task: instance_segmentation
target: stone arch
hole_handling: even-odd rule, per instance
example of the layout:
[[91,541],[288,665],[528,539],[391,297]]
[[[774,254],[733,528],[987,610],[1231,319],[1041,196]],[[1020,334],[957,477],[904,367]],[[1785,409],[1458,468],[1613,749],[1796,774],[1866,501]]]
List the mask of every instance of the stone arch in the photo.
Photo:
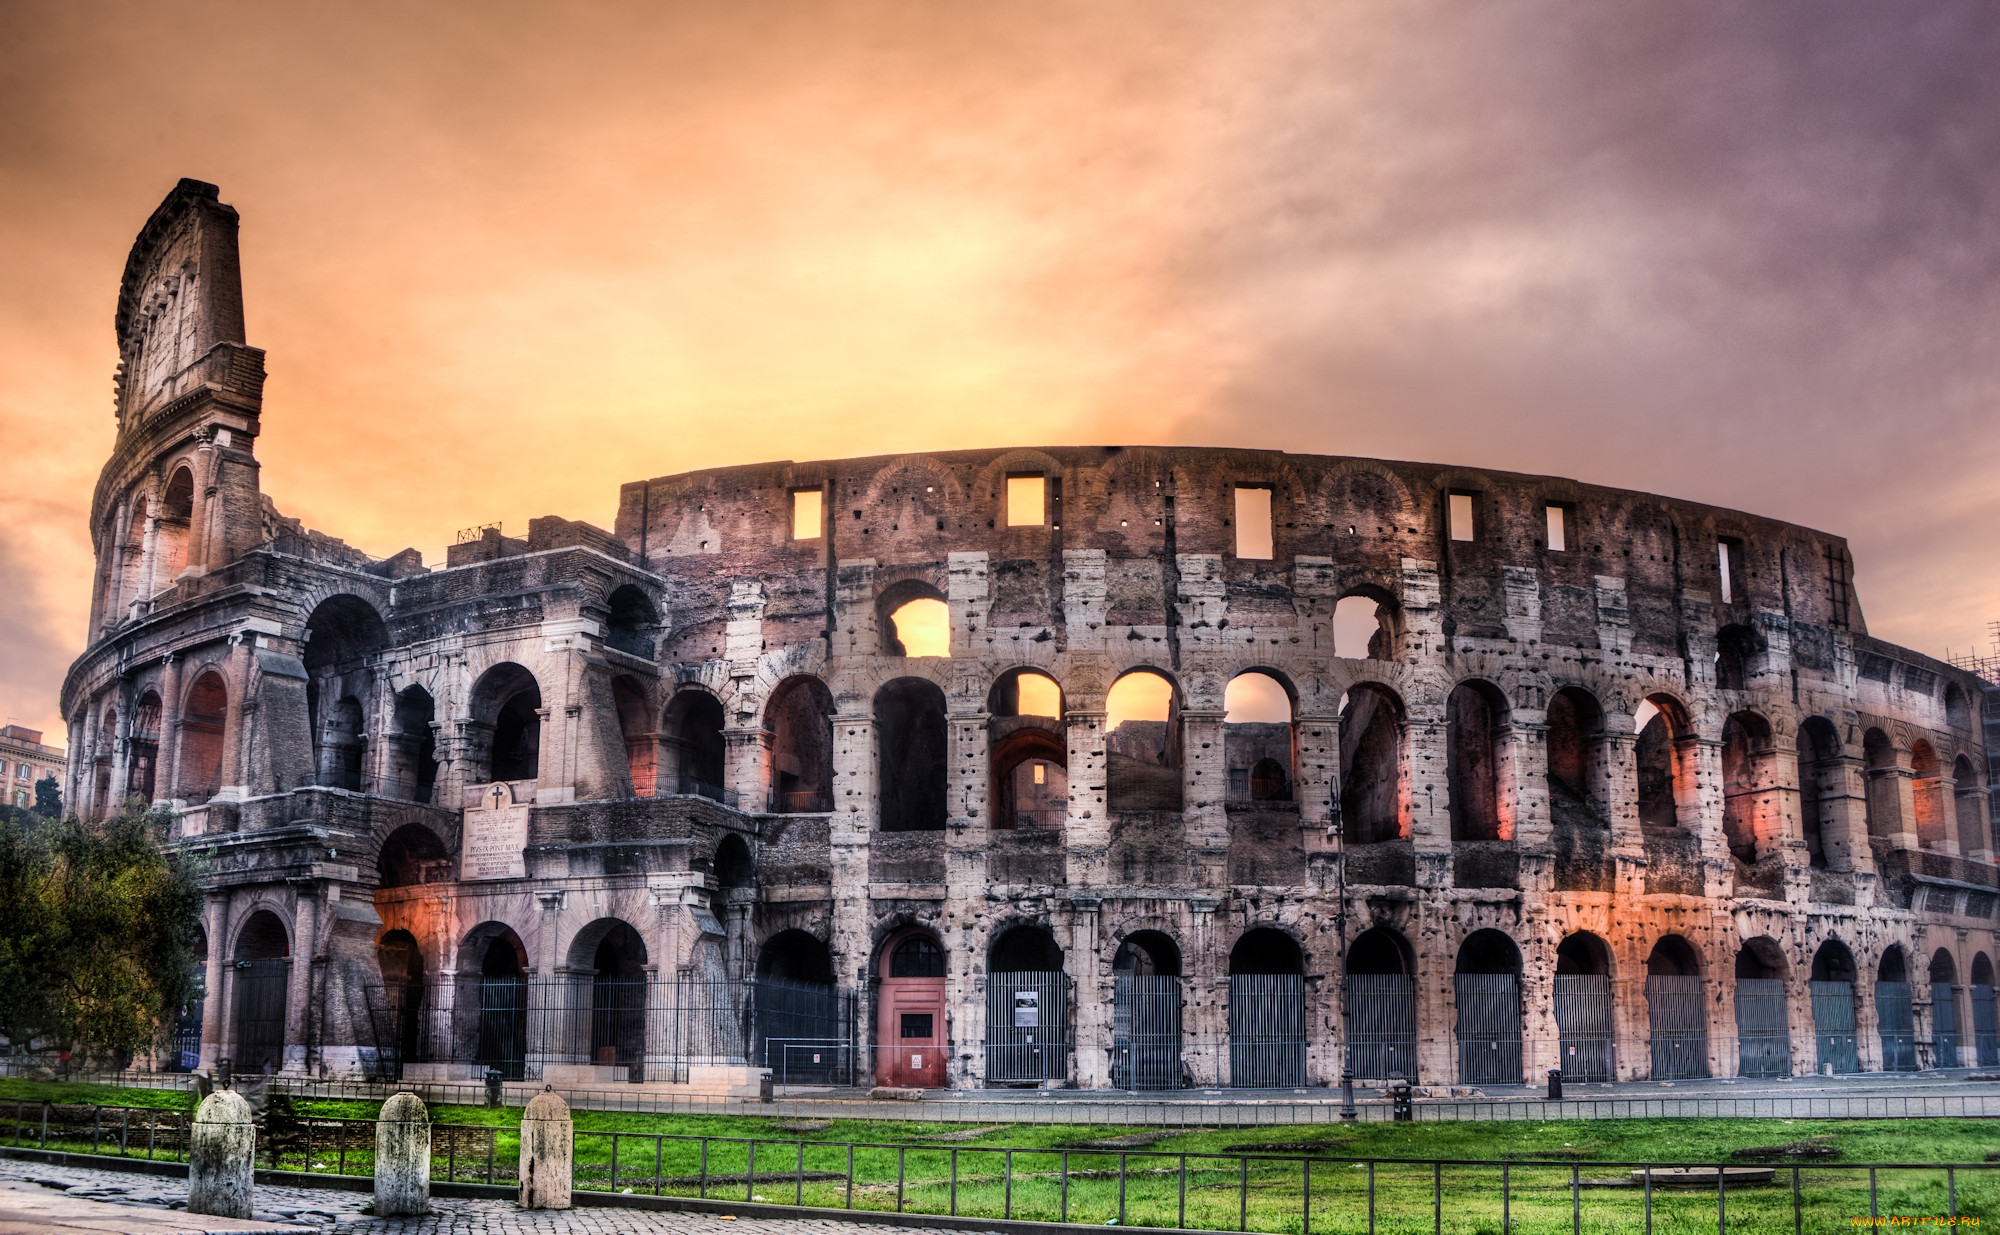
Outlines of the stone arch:
[[[1402,698],[1384,684],[1368,682],[1355,684],[1347,691],[1340,708],[1341,823],[1351,844],[1360,845],[1403,839],[1409,835],[1404,797],[1407,718]],[[1413,864],[1409,878],[1371,880],[1367,882],[1406,883],[1415,881]]]
[[140,694],[134,706],[128,748],[126,797],[139,799],[144,805],[150,805],[156,797],[159,748],[162,726],[162,701],[157,691],[149,688]]
[[880,827],[881,832],[938,831],[945,827],[947,818],[948,711],[945,696],[935,683],[923,678],[905,677],[890,681],[875,692],[874,709],[878,744]]
[[1879,727],[1870,727],[1863,735],[1863,759],[1867,786],[1865,809],[1869,835],[1873,837],[1889,837],[1906,831],[1901,797],[1899,758],[1888,734]]
[[1756,1077],[1785,1076],[1791,1073],[1791,1055],[1786,985],[1790,969],[1778,942],[1766,935],[1744,940],[1735,957],[1735,1005],[1738,1034],[1738,1075]]
[[746,889],[753,887],[756,881],[755,863],[749,847],[741,835],[731,833],[721,838],[709,867],[716,887],[721,890]]
[[1811,716],[1801,722],[1797,738],[1797,758],[1800,793],[1800,823],[1811,869],[1829,868],[1827,816],[1834,802],[1844,796],[1839,736],[1831,722],[1822,716]]
[[1295,730],[1297,691],[1286,673],[1261,666],[1239,670],[1230,680],[1224,694],[1223,742],[1227,801],[1243,803],[1291,803],[1295,798],[1296,735]]
[[1892,944],[1884,949],[1877,963],[1874,990],[1884,1070],[1893,1072],[1918,1070],[1914,1009],[1914,991],[1906,952],[1901,944]]
[[1517,942],[1500,930],[1485,928],[1469,933],[1456,953],[1453,978],[1458,1080],[1468,1084],[1519,1084],[1523,1073],[1521,980],[1523,959]]
[[1935,1054],[1934,1067],[1953,1068],[1961,1065],[1960,1050],[1963,1033],[1959,1006],[1957,962],[1948,948],[1938,948],[1933,953],[1927,966],[1932,1014],[1933,1046]]
[[802,929],[792,928],[777,933],[764,941],[759,950],[756,971],[758,977],[793,982],[830,986],[834,984],[833,960],[826,943],[815,935]]
[[467,781],[472,784],[539,779],[542,695],[536,676],[520,664],[509,661],[494,665],[483,673],[472,686],[467,727],[470,737]]
[[1595,694],[1580,685],[1565,685],[1554,692],[1546,712],[1546,745],[1552,822],[1561,825],[1609,828],[1607,794],[1609,771],[1604,712]]
[[1446,702],[1446,754],[1452,841],[1456,842],[1510,840],[1513,836],[1512,812],[1507,807],[1511,790],[1510,712],[1505,695],[1491,682],[1469,678],[1453,687]]
[[1148,976],[1177,977],[1182,974],[1183,958],[1179,943],[1167,932],[1149,928],[1129,932],[1120,940],[1112,961],[1112,973],[1144,977]]
[[769,753],[770,810],[777,813],[818,813],[832,810],[833,728],[834,700],[824,681],[812,674],[799,674],[783,679],[771,693],[764,708],[764,727]]
[[189,565],[195,498],[194,472],[186,462],[173,464],[161,497],[158,518],[154,530],[156,567],[153,573],[155,588],[170,586]]
[[700,685],[683,684],[666,705],[659,743],[665,759],[659,773],[665,775],[668,792],[705,796],[717,800],[725,800],[724,782],[727,774],[726,712],[719,698]]
[[1753,865],[1766,856],[1775,854],[1783,836],[1781,805],[1775,765],[1775,741],[1770,723],[1755,711],[1740,711],[1730,715],[1723,726],[1721,758],[1723,781],[1725,840],[1732,854],[1745,865]]
[[439,765],[436,756],[436,711],[434,697],[422,685],[412,684],[395,695],[391,731],[388,742],[389,760],[388,783],[383,788],[394,796],[421,803],[430,803],[435,794],[435,783]]
[[221,788],[228,708],[228,689],[221,671],[206,667],[195,676],[184,697],[180,730],[176,796],[194,804],[206,802]]
[[[891,583],[881,589],[876,600],[876,615],[882,655],[891,657],[948,656],[951,639],[950,607],[946,593],[926,579],[905,578]],[[905,624],[922,631],[923,638],[933,646],[928,649],[913,650],[904,642]],[[943,651],[936,650],[935,626],[941,621],[944,628]]]
[[1334,656],[1345,659],[1395,660],[1400,644],[1402,612],[1396,597],[1389,589],[1372,584],[1360,584],[1347,588],[1335,602],[1332,615]]
[[1927,849],[1943,849],[1947,843],[1947,815],[1943,795],[1941,762],[1934,748],[1928,740],[1920,738],[1912,743],[1910,750],[1910,765],[1913,776],[1912,791],[1916,831],[1920,845]]
[[653,635],[659,625],[659,613],[651,598],[638,586],[624,584],[612,590],[605,599],[606,616],[604,642],[607,647],[650,662],[654,657],[655,645]]
[[488,920],[470,930],[459,946],[459,1002],[454,1014],[454,1039],[470,1047],[475,1061],[482,1069],[497,1069],[505,1080],[518,1081],[525,1077],[528,1010],[528,952],[519,934],[504,922]]
[[1714,665],[1717,689],[1740,690],[1746,689],[1750,677],[1765,649],[1765,642],[1754,628],[1743,624],[1730,624],[1718,631]]
[[235,1035],[233,1054],[235,1070],[248,1075],[272,1072],[284,1066],[291,959],[291,924],[269,907],[255,906],[239,923],[235,936],[231,982]]
[[452,877],[452,864],[446,843],[424,824],[411,822],[396,829],[382,842],[377,854],[378,888],[384,889],[447,881]]
[[1699,804],[1696,777],[1695,734],[1684,703],[1667,693],[1648,694],[1644,702],[1652,711],[1647,715],[1643,707],[1634,717],[1640,728],[1635,753],[1638,775],[1639,812],[1642,825],[1657,828],[1675,828],[1698,817]]
[[1106,693],[1106,805],[1111,811],[1179,811],[1182,807],[1183,734],[1181,721],[1182,691],[1177,678],[1152,666],[1135,666],[1120,674]]
[[1972,760],[1962,753],[1954,758],[1952,769],[1953,793],[1953,822],[1960,853],[1969,855],[1988,850],[1983,805],[1985,790]]
[[1947,725],[1954,730],[1968,730],[1974,727],[1974,713],[1966,692],[1956,681],[1946,683],[1944,695]]

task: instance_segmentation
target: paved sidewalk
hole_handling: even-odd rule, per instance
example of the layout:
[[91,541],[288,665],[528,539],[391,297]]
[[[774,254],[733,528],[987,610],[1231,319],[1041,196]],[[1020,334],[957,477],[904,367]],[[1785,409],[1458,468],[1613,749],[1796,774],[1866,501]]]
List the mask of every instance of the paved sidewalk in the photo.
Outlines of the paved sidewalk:
[[[80,1232],[128,1232],[132,1235],[191,1235],[213,1231],[240,1235],[251,1232],[313,1233],[380,1232],[384,1235],[730,1235],[750,1235],[745,1223],[709,1214],[663,1212],[597,1206],[554,1212],[523,1212],[507,1201],[433,1198],[433,1215],[410,1219],[377,1219],[360,1212],[371,1196],[367,1192],[258,1185],[254,1195],[259,1222],[247,1223],[186,1215],[176,1207],[185,1205],[186,1182],[158,1176],[0,1160],[0,1235],[75,1235]],[[863,1235],[871,1230],[906,1235],[966,1235],[923,1228],[873,1226],[826,1220],[760,1218],[753,1221],[757,1235]],[[51,1206],[61,1207],[64,1216],[57,1219]],[[61,1191],[42,1181],[65,1186]]]

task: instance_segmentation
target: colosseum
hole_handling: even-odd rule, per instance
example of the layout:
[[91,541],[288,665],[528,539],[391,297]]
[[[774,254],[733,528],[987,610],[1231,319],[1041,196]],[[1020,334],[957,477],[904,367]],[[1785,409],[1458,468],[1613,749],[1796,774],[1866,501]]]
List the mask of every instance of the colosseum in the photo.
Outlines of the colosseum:
[[158,1065],[325,1076],[677,1085],[685,1092],[745,1092],[767,1068],[787,1085],[1066,1088],[1299,1087],[1396,1076],[1438,1085],[1517,1086],[1555,1067],[1577,1080],[1793,1075],[1995,1065],[1996,873],[1976,677],[1868,635],[1842,538],[1755,515],[1547,476],[1258,450],[1132,447],[1009,448],[718,468],[626,483],[611,531],[554,516],[462,537],[437,566],[412,549],[378,560],[282,515],[259,486],[263,353],[245,342],[235,213],[209,184],[183,180],[145,223],[117,299],[116,444],[90,508],[97,567],[87,646],[65,681],[70,801],[99,816],[136,799],[172,810],[174,842],[207,854],[206,991]]

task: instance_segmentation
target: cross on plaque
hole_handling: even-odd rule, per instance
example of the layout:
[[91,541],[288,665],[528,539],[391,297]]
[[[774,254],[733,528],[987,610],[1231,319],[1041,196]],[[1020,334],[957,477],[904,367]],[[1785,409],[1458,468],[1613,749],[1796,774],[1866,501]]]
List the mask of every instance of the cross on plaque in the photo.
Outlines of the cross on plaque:
[[491,795],[493,800],[491,809],[500,809],[506,799],[510,796],[505,786],[497,783],[491,787]]

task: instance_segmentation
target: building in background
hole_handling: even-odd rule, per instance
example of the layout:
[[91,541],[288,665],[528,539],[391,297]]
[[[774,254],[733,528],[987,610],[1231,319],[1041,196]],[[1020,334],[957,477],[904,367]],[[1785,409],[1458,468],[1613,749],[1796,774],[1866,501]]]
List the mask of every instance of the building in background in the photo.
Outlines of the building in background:
[[67,756],[65,748],[43,744],[43,731],[11,724],[0,728],[0,790],[4,790],[4,803],[27,809],[36,805],[35,785],[45,779],[54,779],[59,785],[64,781]]
[[1360,1077],[1511,1087],[1556,1067],[1579,1081],[2000,1066],[1993,971],[2000,900],[1977,675],[1869,635],[1841,537],[1731,509],[1548,477],[1446,465],[1205,448],[1026,447],[720,468],[627,483],[612,532],[555,517],[467,534],[437,567],[410,550],[377,560],[281,515],[257,483],[264,354],[244,341],[235,213],[210,185],[183,180],[144,226],[118,295],[117,441],[91,504],[96,563],[88,644],[65,678],[70,801],[96,815],[135,797],[175,811],[174,840],[207,854],[206,991],[196,1057],[298,1075],[668,1083],[739,1092],[767,1065],[792,1081],[964,1087],[1296,1087]]

